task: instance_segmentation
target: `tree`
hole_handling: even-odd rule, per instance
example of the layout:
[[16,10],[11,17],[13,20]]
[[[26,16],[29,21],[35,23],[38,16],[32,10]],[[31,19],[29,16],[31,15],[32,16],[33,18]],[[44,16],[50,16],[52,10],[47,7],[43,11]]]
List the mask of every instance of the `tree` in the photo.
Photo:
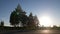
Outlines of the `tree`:
[[36,29],[38,27],[39,23],[39,21],[36,15],[34,17],[32,13],[29,14],[29,19],[27,20],[29,20],[28,24],[27,24],[29,28]]
[[11,11],[10,19],[10,23],[11,25],[16,27],[17,25],[18,27],[21,22],[22,24],[22,26],[25,27],[27,26],[32,28],[33,26],[33,28],[37,26],[38,26],[39,22],[37,16],[33,16],[33,14],[31,12],[29,16],[27,16],[25,10],[24,12],[19,4],[18,4],[17,8],[12,12]]
[[53,25],[53,28],[57,28],[57,26],[55,25]]
[[14,26],[16,26],[21,22],[23,25],[23,27],[25,23],[26,24],[27,19],[28,19],[25,11],[22,10],[19,4],[18,4],[17,8],[11,13],[10,18],[10,24]]
[[34,29],[35,28],[35,24],[32,13],[30,13],[29,18],[28,27]]
[[27,15],[22,15],[22,22],[24,27],[26,27],[28,22],[28,19]]
[[34,17],[34,21],[37,28],[38,26],[39,24],[40,26],[39,21],[36,15]]
[[20,21],[19,17],[20,19],[20,12],[22,12],[22,10],[19,4],[18,4],[17,8],[11,13],[10,18],[10,24],[14,26],[17,26],[19,23],[19,19]]
[[15,11],[13,11],[10,16],[10,23],[11,25],[16,26],[17,22],[16,24],[17,21],[16,18],[17,20],[17,16]]
[[1,26],[4,26],[4,21],[1,21]]

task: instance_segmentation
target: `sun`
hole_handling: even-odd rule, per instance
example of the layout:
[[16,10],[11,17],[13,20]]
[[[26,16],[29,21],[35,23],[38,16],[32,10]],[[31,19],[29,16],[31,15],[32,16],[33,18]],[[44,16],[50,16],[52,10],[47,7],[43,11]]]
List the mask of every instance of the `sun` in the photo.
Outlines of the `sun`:
[[52,22],[50,17],[46,16],[42,16],[40,19],[40,24],[46,26],[51,26],[51,24]]

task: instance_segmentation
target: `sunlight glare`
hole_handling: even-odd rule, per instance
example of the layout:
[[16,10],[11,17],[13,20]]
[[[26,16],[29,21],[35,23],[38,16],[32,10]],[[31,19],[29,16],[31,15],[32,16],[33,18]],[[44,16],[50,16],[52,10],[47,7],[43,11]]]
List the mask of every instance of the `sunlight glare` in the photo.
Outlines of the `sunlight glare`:
[[44,16],[40,18],[40,24],[46,26],[50,26],[52,22],[51,20],[52,19],[48,17],[48,16]]
[[44,32],[45,33],[50,33],[50,30],[43,30],[42,33]]

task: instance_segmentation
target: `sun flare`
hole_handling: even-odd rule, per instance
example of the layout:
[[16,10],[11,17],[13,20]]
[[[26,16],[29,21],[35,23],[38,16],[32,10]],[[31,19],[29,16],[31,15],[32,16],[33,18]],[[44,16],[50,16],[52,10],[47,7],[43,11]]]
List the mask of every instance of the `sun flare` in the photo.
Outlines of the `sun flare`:
[[50,17],[46,16],[44,16],[40,18],[40,24],[46,26],[51,26],[51,22],[52,22]]

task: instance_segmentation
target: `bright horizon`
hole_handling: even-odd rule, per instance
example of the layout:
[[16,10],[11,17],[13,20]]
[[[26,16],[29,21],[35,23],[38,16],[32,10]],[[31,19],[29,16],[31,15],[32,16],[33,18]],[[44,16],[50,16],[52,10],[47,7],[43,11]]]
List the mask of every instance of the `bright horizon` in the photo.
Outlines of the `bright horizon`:
[[50,26],[55,25],[60,26],[60,0],[0,0],[0,22],[2,19],[5,23],[5,26],[9,26],[9,21],[10,15],[13,10],[15,10],[16,6],[17,8],[18,2],[20,4],[22,9],[26,12],[27,12],[27,14],[28,16],[31,11],[33,14],[33,15],[37,15],[37,16],[39,20],[41,25],[48,26]]

